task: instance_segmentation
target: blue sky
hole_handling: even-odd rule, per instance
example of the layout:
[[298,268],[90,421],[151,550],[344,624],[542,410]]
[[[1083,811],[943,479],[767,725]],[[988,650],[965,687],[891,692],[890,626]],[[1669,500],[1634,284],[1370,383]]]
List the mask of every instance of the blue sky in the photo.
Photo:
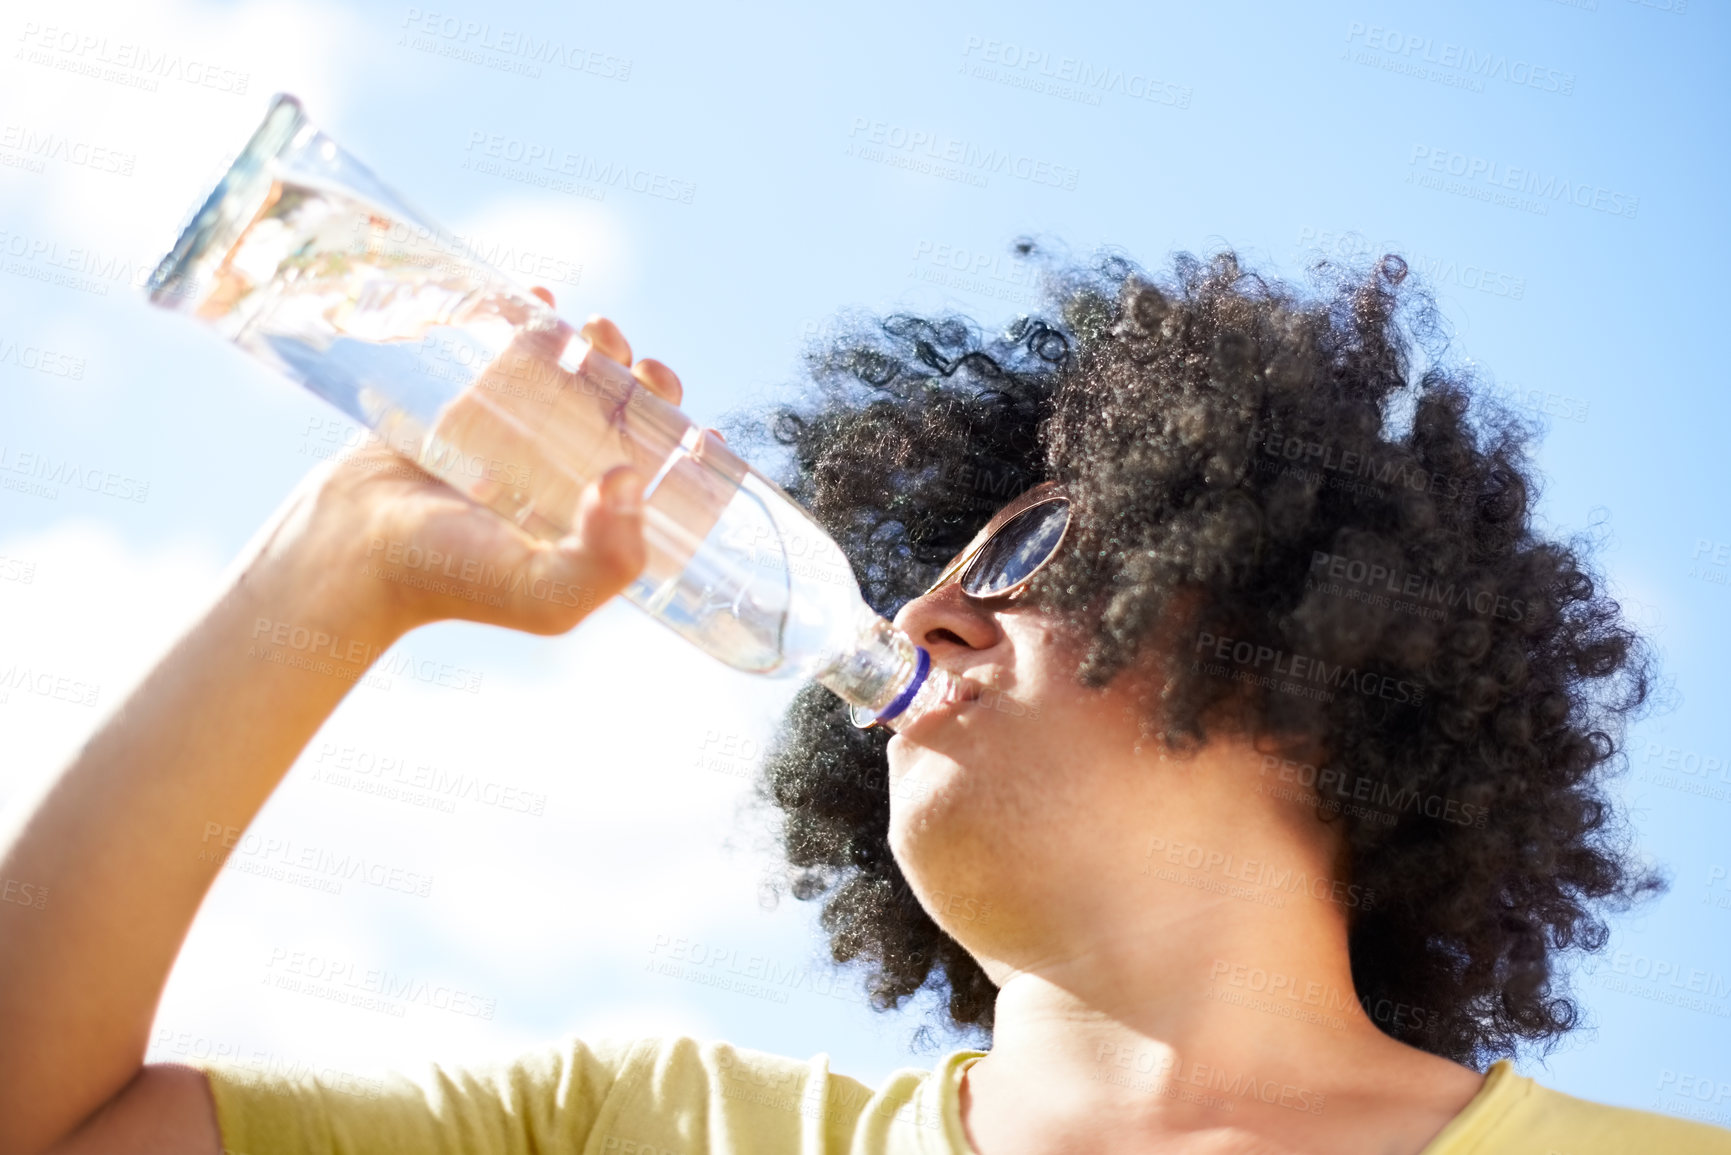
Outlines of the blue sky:
[[[1721,726],[1731,628],[1731,519],[1722,500],[1726,391],[1715,340],[1726,305],[1727,13],[1700,0],[1143,4],[1077,10],[1012,3],[930,6],[199,3],[75,1],[7,6],[0,34],[0,618],[6,666],[49,669],[95,691],[97,706],[14,691],[0,708],[0,804],[55,768],[213,590],[223,567],[303,472],[348,432],[334,413],[182,321],[146,308],[135,285],[278,90],[297,92],[316,121],[414,203],[551,286],[569,318],[603,310],[685,379],[687,411],[705,422],[778,396],[795,378],[799,342],[835,310],[956,307],[994,325],[1033,303],[1008,243],[1029,234],[1082,256],[1108,245],[1146,264],[1229,245],[1269,272],[1297,276],[1314,256],[1398,250],[1433,284],[1462,358],[1546,421],[1541,516],[1557,533],[1595,532],[1611,588],[1658,643],[1674,704],[1631,734],[1627,796],[1638,846],[1671,874],[1671,895],[1626,921],[1581,993],[1592,1026],[1531,1073],[1577,1095],[1731,1121],[1725,1105],[1677,1099],[1681,1077],[1731,1084],[1722,1038],[1731,1009],[1731,739]],[[404,673],[353,694],[262,815],[256,830],[278,841],[368,855],[432,882],[425,896],[363,886],[335,896],[232,870],[219,884],[191,938],[157,1025],[160,1058],[214,1048],[345,1069],[506,1052],[567,1032],[684,1030],[791,1055],[830,1051],[837,1069],[871,1080],[933,1056],[907,1048],[919,1014],[873,1015],[816,968],[809,909],[759,904],[765,849],[743,776],[792,688],[726,672],[623,605],[554,640],[449,624],[413,634],[402,651],[481,674],[474,694]],[[378,968],[469,994],[461,1011],[417,1001],[363,1010],[327,997],[342,979]],[[427,765],[493,784],[447,810],[413,776]],[[579,174],[588,162],[626,168],[638,185],[550,184],[529,153]],[[708,980],[736,968],[797,977],[744,992]],[[31,473],[40,459],[75,467],[83,487]]]

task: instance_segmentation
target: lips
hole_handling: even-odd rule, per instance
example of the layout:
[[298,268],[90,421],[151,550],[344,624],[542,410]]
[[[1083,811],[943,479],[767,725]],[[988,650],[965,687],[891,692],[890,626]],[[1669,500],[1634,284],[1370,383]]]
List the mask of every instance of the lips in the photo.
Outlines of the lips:
[[975,702],[980,700],[993,690],[988,681],[979,681],[963,672],[935,667],[935,671],[941,671],[944,676],[943,696],[937,700],[942,704]]
[[953,683],[955,690],[952,700],[967,702],[978,701],[983,695],[988,687],[973,681],[961,675],[954,675]]
[[928,716],[948,713],[980,700],[991,688],[958,673],[934,666],[932,673],[938,677],[939,696],[924,700],[924,690],[902,717],[891,720],[885,724],[899,735],[905,728],[917,727],[922,719]]

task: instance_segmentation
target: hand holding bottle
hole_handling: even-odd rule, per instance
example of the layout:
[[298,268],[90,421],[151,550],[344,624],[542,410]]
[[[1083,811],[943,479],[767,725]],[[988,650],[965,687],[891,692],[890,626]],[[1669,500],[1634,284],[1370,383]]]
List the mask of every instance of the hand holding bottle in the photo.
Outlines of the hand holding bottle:
[[[546,635],[563,633],[631,583],[645,565],[641,499],[646,478],[631,466],[616,466],[588,485],[579,498],[573,533],[557,543],[536,538],[379,443],[373,442],[312,472],[274,521],[261,559],[285,564],[395,638],[422,624],[445,619],[471,620]],[[633,362],[630,345],[613,321],[595,315],[579,331],[601,353],[626,366],[641,386],[676,406],[682,398],[682,383],[669,367],[650,358]],[[551,305],[552,294],[535,290]]]
[[[825,529],[782,490],[680,411],[677,381],[655,369],[628,370],[629,347],[583,335],[402,200],[309,121],[297,100],[283,93],[182,232],[149,281],[151,302],[196,318],[383,437],[387,447],[462,495],[438,494],[429,478],[390,461],[391,477],[357,478],[326,469],[277,521],[262,551],[268,557],[285,529],[316,562],[309,568],[266,566],[254,583],[269,601],[313,596],[308,631],[374,646],[424,622],[456,616],[546,633],[568,629],[616,592],[705,652],[743,672],[816,679],[877,720],[888,721],[919,704],[916,690],[931,683],[929,657],[866,604],[850,563]],[[610,513],[605,502],[627,480],[642,493],[641,512]],[[348,463],[386,467],[384,454],[371,451]],[[482,527],[478,508],[491,510],[505,526]]]

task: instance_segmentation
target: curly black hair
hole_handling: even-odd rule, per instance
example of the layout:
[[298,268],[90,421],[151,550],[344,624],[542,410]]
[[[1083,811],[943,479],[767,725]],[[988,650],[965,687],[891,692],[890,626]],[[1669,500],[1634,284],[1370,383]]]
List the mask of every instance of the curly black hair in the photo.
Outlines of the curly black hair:
[[[795,401],[728,423],[731,437],[785,454],[778,481],[831,533],[853,563],[867,602],[887,617],[924,588],[999,506],[1040,480],[1058,479],[1073,497],[1077,535],[1031,585],[1033,604],[1088,640],[1076,679],[1098,687],[1166,642],[1143,730],[1176,751],[1195,748],[1220,726],[1260,739],[1303,737],[1317,762],[1284,761],[1324,820],[1340,823],[1351,880],[1379,901],[1353,913],[1348,942],[1356,992],[1367,1007],[1405,1005],[1416,1013],[1372,1016],[1387,1035],[1468,1064],[1554,1042],[1580,1021],[1559,956],[1607,943],[1605,915],[1663,886],[1637,859],[1606,790],[1624,728],[1650,698],[1652,655],[1590,567],[1592,539],[1551,540],[1533,526],[1535,424],[1485,396],[1470,368],[1453,363],[1434,301],[1401,259],[1312,265],[1308,291],[1248,270],[1230,250],[1204,260],[1180,253],[1160,278],[1110,250],[1083,264],[1055,260],[1026,240],[1016,250],[1042,272],[1044,309],[989,337],[966,317],[842,313],[806,351],[806,385]],[[890,1010],[923,988],[946,998],[952,1028],[990,1033],[996,989],[977,962],[921,909],[890,850],[885,732],[853,729],[838,698],[813,685],[795,697],[760,770],[759,799],[778,810],[783,888],[823,903],[821,920],[835,962],[863,964],[872,1005]],[[1341,782],[1371,805],[1340,805]]]

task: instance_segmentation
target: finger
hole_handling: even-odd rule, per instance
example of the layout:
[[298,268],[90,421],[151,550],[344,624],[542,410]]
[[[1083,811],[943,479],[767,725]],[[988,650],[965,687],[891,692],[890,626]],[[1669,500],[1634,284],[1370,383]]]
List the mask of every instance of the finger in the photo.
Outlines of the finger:
[[681,403],[683,393],[682,384],[676,374],[664,364],[654,359],[644,358],[632,365],[632,373],[643,386],[670,404],[677,406]]
[[536,286],[530,289],[531,294],[541,299],[550,307],[556,307],[554,296],[550,290],[540,286]]
[[568,630],[608,599],[624,591],[641,572],[647,560],[641,500],[645,479],[630,466],[618,466],[587,486],[580,500],[573,532],[551,548],[538,551],[530,567],[547,580],[549,587],[569,591],[573,596],[549,600],[534,608],[534,621],[526,627],[540,633],[559,633]]
[[604,355],[623,365],[632,364],[631,348],[618,327],[610,320],[597,314],[591,316],[579,331],[580,335]]
[[719,430],[709,427],[707,431],[715,436],[719,440],[725,443],[725,437]]

